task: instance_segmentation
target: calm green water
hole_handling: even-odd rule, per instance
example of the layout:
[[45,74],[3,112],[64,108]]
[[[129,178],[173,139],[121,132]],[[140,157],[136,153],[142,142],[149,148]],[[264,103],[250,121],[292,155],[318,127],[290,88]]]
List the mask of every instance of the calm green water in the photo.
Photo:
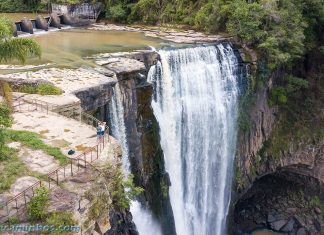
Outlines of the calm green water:
[[[162,40],[153,38],[145,37],[143,33],[118,31],[99,31],[76,28],[71,28],[69,29],[49,31],[50,32],[40,31],[32,35],[27,34],[27,37],[34,39],[41,45],[42,51],[42,55],[41,59],[36,58],[27,60],[26,64],[33,65],[38,65],[48,63],[55,63],[57,67],[79,67],[83,65],[94,65],[91,60],[84,59],[84,57],[99,53],[130,51],[136,49],[143,49],[148,46],[152,46],[157,48],[161,47],[164,43]],[[29,13],[0,13],[0,15],[4,15],[10,18],[14,21],[20,20],[24,17],[34,19],[37,14]],[[14,61],[9,64],[20,64]],[[3,69],[0,73],[7,73]],[[46,16],[46,13],[41,15]]]
[[143,33],[116,31],[99,31],[80,29],[67,29],[69,30],[64,30],[37,35],[29,37],[36,40],[41,45],[42,51],[42,56],[41,60],[37,59],[32,59],[27,62],[29,64],[39,64],[51,62],[55,63],[59,66],[77,67],[86,64],[91,64],[91,61],[83,59],[84,57],[99,53],[130,51],[136,49],[143,49],[147,46],[160,47],[164,41],[161,40],[145,37]]
[[[48,32],[43,31],[34,35],[30,35],[27,37],[36,40],[41,45],[42,51],[42,55],[41,59],[38,58],[28,59],[26,64],[38,65],[48,63],[55,63],[55,66],[72,67],[79,67],[83,65],[94,65],[91,60],[84,59],[84,57],[99,53],[130,51],[136,49],[143,49],[148,46],[152,46],[158,48],[165,44],[162,40],[146,37],[145,37],[143,33],[118,31],[99,31],[76,28],[73,28],[64,30]],[[9,64],[19,64],[16,61]]]

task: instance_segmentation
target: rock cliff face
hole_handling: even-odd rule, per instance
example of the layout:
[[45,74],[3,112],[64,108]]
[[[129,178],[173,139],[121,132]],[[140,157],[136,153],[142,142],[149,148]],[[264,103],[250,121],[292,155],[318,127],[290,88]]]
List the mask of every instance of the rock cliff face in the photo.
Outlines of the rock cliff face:
[[[111,78],[113,76],[115,81],[105,83],[99,86],[77,91],[75,94],[80,100],[83,109],[96,114],[100,119],[109,122],[109,102],[113,94],[113,87],[118,83],[120,89],[122,102],[124,110],[124,117],[132,172],[135,177],[135,183],[146,190],[142,198],[143,202],[147,202],[155,218],[160,221],[164,230],[165,234],[175,234],[175,229],[172,210],[169,199],[168,189],[170,182],[167,172],[165,173],[163,153],[160,145],[159,132],[159,127],[151,109],[152,89],[151,85],[146,82],[146,76],[151,65],[157,62],[158,54],[154,51],[145,51],[126,53],[102,54],[95,58],[96,62],[102,66],[100,72]],[[137,234],[130,223],[132,219],[130,212],[124,212],[112,211],[111,218],[112,229],[106,234]],[[117,222],[122,219],[125,223],[119,226]]]
[[122,211],[124,212],[117,211],[113,209],[113,210],[110,211],[109,215],[111,227],[105,234],[106,235],[139,235],[137,231],[136,227],[132,220],[132,216],[130,212],[128,211]]
[[148,203],[150,208],[155,216],[161,223],[164,230],[165,234],[175,234],[175,230],[171,205],[169,199],[168,188],[170,184],[168,179],[168,175],[165,171],[163,153],[160,146],[159,133],[159,126],[154,116],[151,106],[152,92],[152,88],[150,84],[146,83],[146,76],[151,65],[156,62],[157,57],[156,53],[149,52],[147,53],[141,53],[126,57],[126,61],[131,60],[133,66],[137,67],[131,70],[129,66],[127,73],[122,69],[110,64],[106,68],[113,70],[116,74],[121,92],[124,109],[125,124],[127,132],[127,137],[129,149],[129,155],[132,171],[135,176],[136,184],[142,186],[145,190],[145,199]]
[[[267,147],[270,141],[278,137],[273,134],[279,127],[281,114],[279,107],[271,107],[268,105],[269,95],[269,91],[276,80],[280,79],[281,73],[276,73],[269,81],[266,86],[257,92],[253,106],[250,113],[251,123],[251,127],[248,132],[240,134],[236,165],[236,183],[235,194],[233,202],[234,206],[234,224],[238,230],[247,230],[260,227],[266,227],[275,231],[286,232],[290,234],[323,234],[324,230],[323,204],[324,198],[324,142],[323,138],[299,139],[297,140],[292,138],[290,142],[284,142],[287,146],[283,148],[274,156],[267,152]],[[318,112],[317,119],[322,120],[322,114]]]

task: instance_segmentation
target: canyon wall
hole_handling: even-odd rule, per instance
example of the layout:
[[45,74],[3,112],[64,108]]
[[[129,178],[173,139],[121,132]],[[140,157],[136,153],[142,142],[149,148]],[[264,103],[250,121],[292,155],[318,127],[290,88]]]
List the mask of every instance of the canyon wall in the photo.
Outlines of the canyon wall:
[[[276,71],[263,87],[259,87],[255,93],[249,114],[250,120],[250,128],[246,131],[240,131],[235,170],[236,172],[233,203],[234,223],[236,230],[247,230],[260,227],[266,227],[273,230],[293,234],[322,234],[324,230],[323,204],[324,198],[324,142],[322,134],[316,135],[316,126],[320,127],[323,120],[323,113],[317,111],[315,104],[313,108],[314,116],[313,125],[314,129],[302,125],[295,130],[290,130],[297,135],[291,135],[289,139],[283,139],[288,135],[282,130],[287,130],[283,127],[284,119],[289,119],[293,117],[283,116],[283,109],[277,105],[269,105],[271,89],[284,75],[281,71]],[[313,79],[310,74],[320,74],[312,63],[316,64],[318,60],[309,58],[308,68],[303,66],[308,62],[299,64],[303,74],[307,79],[312,87],[304,92],[306,99],[312,96],[317,87],[322,84],[318,81]],[[295,100],[294,102],[303,104],[303,100]]]

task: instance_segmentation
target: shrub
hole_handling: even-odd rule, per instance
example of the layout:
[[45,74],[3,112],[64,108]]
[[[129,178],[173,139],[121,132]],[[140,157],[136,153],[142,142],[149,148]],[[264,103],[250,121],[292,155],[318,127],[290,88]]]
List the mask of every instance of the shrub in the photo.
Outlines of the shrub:
[[[73,214],[70,212],[63,211],[59,212],[52,212],[46,220],[46,224],[54,226],[54,228],[58,228],[63,226],[71,226],[75,227],[76,223],[77,224],[75,220],[73,218]],[[68,234],[72,234],[73,231],[70,232],[66,231],[55,230],[47,233],[53,235]]]
[[50,84],[47,84],[44,83],[40,84],[37,88],[37,94],[42,95],[61,95],[63,93],[62,90]]
[[107,13],[107,17],[113,20],[118,21],[124,21],[128,18],[127,17],[126,11],[122,5],[123,4],[117,4],[119,5],[112,6],[110,7],[108,12]]
[[10,109],[6,104],[2,103],[0,103],[0,126],[1,128],[6,127],[10,127],[12,124],[12,119],[10,115]]
[[28,85],[24,85],[20,86],[16,89],[15,90],[19,92],[30,94],[49,95],[60,95],[63,93],[61,89],[50,84],[42,83],[37,86]]
[[92,203],[89,210],[87,222],[100,217],[100,216],[108,213],[112,207],[118,210],[122,210],[129,209],[131,201],[132,200],[141,193],[143,192],[143,189],[139,187],[135,187],[133,181],[133,175],[129,175],[126,179],[122,171],[120,162],[115,166],[110,165],[112,164],[108,164],[106,168],[100,171],[100,175],[95,183],[90,190],[86,194],[86,198]]
[[37,92],[37,91],[36,87],[29,85],[22,85],[20,86],[16,89],[14,90],[22,93],[32,94],[36,94]]
[[49,201],[49,193],[48,189],[44,187],[41,187],[37,189],[36,190],[35,196],[31,198],[30,202],[28,204],[27,208],[27,212],[28,216],[31,221],[37,221],[45,219],[47,215],[46,209],[48,205]]

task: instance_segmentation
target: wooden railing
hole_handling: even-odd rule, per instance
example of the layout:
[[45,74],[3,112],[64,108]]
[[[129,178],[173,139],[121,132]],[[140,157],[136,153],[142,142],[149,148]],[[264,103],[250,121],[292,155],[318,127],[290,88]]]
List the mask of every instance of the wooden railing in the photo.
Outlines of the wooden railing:
[[[58,185],[69,177],[71,177],[82,169],[86,169],[88,166],[92,167],[91,163],[99,158],[105,146],[109,140],[109,129],[107,125],[105,133],[102,141],[101,141],[96,145],[88,149],[84,152],[79,155],[75,158],[71,158],[68,164],[60,167],[51,172],[44,177],[48,180],[46,181],[38,180],[38,181],[24,190],[18,194],[14,196],[4,203],[0,204],[0,223],[4,223],[12,216],[18,213],[21,208],[26,208],[29,201],[35,194],[35,190],[40,187],[44,186],[50,189]],[[52,112],[56,113],[55,110],[59,110],[59,105],[51,105],[46,102],[40,101],[36,101],[26,103],[29,104],[27,105],[32,104],[36,110],[46,111],[47,113]],[[100,121],[87,113],[81,112],[80,120],[78,120],[90,125],[97,127]],[[23,101],[19,101],[18,105],[14,106],[15,109],[19,108],[27,104]],[[28,111],[33,111],[28,108]],[[53,184],[50,182],[54,182]]]

